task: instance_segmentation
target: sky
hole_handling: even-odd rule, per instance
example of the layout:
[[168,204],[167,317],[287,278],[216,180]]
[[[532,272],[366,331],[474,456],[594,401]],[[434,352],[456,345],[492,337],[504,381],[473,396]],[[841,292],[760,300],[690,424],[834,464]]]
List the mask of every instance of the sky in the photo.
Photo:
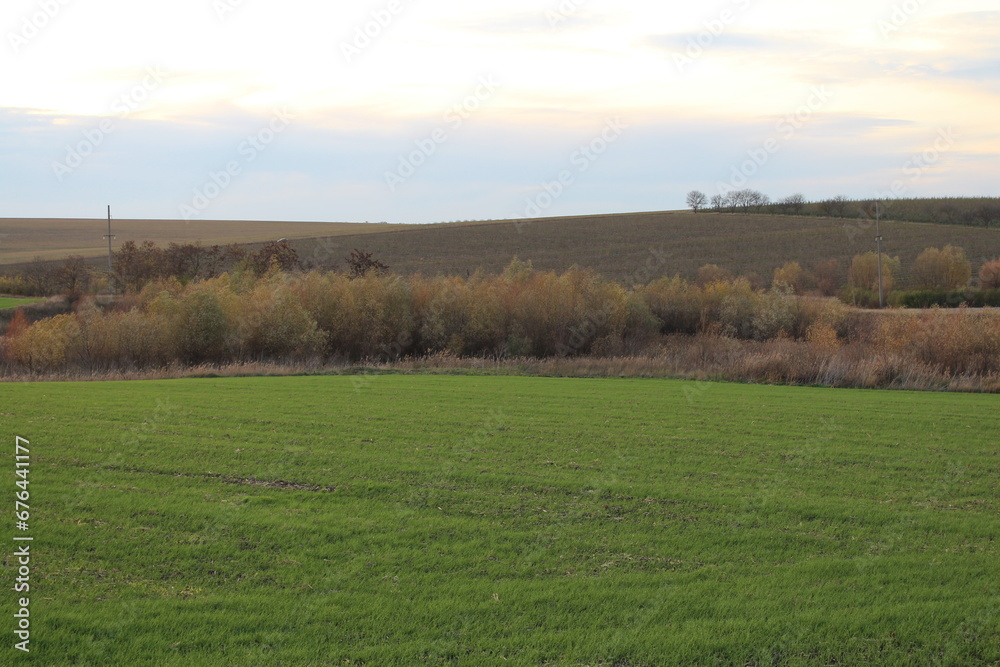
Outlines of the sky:
[[338,3],[296,0],[3,0],[0,23],[0,217],[102,217],[108,203],[118,218],[296,220],[419,223],[680,209],[692,188],[713,195],[748,186],[777,199],[799,192],[807,198],[996,195],[1000,163],[1000,5],[994,0],[845,0],[835,3],[796,0],[725,0],[714,2],[414,0]]

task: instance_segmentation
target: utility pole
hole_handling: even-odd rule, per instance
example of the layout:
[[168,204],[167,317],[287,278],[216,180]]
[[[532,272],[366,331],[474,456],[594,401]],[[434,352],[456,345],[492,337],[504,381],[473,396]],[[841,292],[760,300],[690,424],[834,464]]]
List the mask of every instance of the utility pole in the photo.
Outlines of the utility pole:
[[882,238],[880,231],[880,202],[876,200],[876,237],[875,237],[877,249],[878,274],[879,296],[879,309],[884,308],[883,281],[881,244]]
[[108,231],[105,237],[108,241],[108,283],[109,293],[113,295],[113,279],[112,256],[112,240],[114,237],[111,231],[111,210],[109,204],[107,208]]

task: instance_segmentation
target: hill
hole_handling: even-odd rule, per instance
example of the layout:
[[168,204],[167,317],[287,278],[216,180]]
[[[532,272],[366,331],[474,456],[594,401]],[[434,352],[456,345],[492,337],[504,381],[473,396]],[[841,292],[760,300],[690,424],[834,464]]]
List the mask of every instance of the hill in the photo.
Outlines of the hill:
[[[387,224],[211,221],[205,222],[115,220],[116,246],[126,240],[152,240],[162,244],[198,240],[203,244],[240,242],[251,243],[282,237],[288,238],[308,265],[344,268],[344,259],[354,247],[368,251],[396,272],[466,275],[478,270],[499,272],[513,257],[532,261],[536,269],[564,270],[574,265],[590,267],[609,278],[629,283],[676,273],[690,278],[705,264],[716,264],[738,275],[755,274],[768,282],[775,268],[792,259],[807,267],[835,257],[845,266],[855,254],[875,250],[874,230],[867,221],[828,217],[704,212],[671,211],[552,218],[420,225]],[[0,265],[28,261],[36,255],[57,260],[71,253],[100,258],[104,254],[101,220],[7,220],[0,220]],[[1000,256],[1000,229],[887,220],[882,222],[883,251],[902,260],[901,286],[906,286],[916,256],[927,247],[959,246],[965,249],[976,271],[985,260]]]
[[[333,236],[344,233],[360,235],[370,232],[384,232],[393,225],[346,223],[261,221],[205,221],[112,219],[115,247],[128,240],[139,242],[149,240],[164,245],[173,242],[179,243],[200,241],[203,245],[262,242],[279,238],[295,239],[320,236]],[[40,219],[6,218],[0,220],[0,265],[28,262],[37,257],[48,260],[62,259],[69,255],[81,255],[85,257],[106,256],[107,219]]]
[[[865,221],[788,215],[669,212],[656,212],[508,221],[496,221],[446,226],[408,226],[364,235],[344,234],[331,239],[300,240],[294,245],[305,259],[342,258],[354,247],[364,248],[399,273],[450,273],[464,275],[481,268],[489,273],[501,270],[514,257],[532,261],[536,269],[563,270],[575,265],[590,267],[609,278],[628,283],[645,276],[644,266],[656,276],[678,274],[692,278],[705,263],[717,264],[736,274],[756,274],[768,281],[775,268],[792,259],[808,266],[836,257],[846,265],[855,254],[875,250],[874,231]],[[927,247],[960,246],[965,249],[976,271],[984,261],[1000,255],[1000,230],[938,224],[884,221],[882,225],[883,251],[902,260],[904,285],[916,257]]]

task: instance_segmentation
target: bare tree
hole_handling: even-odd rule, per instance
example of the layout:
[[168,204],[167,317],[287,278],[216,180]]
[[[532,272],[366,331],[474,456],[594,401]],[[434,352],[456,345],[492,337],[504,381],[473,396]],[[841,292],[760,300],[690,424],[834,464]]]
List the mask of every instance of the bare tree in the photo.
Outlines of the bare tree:
[[720,194],[712,195],[711,202],[711,206],[714,211],[718,212],[722,212],[726,206],[726,197]]
[[687,194],[686,201],[687,205],[695,212],[697,212],[706,206],[708,200],[705,194],[698,190],[692,190]]
[[849,200],[843,194],[836,197],[820,202],[820,210],[823,215],[834,217],[844,217],[846,213]]
[[53,278],[55,287],[66,295],[71,305],[76,304],[89,287],[91,275],[83,256],[68,256],[54,273]]
[[389,267],[381,262],[372,258],[372,253],[354,249],[351,253],[347,260],[350,270],[350,276],[352,279],[366,276],[370,272],[380,274],[388,270]]
[[794,214],[800,214],[804,209],[806,202],[805,197],[801,194],[797,193],[786,197],[779,202],[780,207],[784,212]]
[[248,265],[258,276],[266,273],[273,267],[282,271],[300,270],[303,268],[296,251],[285,238],[277,241],[270,241],[256,252],[248,255],[247,260]]
[[762,192],[754,190],[750,190],[747,194],[747,209],[759,213],[764,208],[770,204],[770,197]]

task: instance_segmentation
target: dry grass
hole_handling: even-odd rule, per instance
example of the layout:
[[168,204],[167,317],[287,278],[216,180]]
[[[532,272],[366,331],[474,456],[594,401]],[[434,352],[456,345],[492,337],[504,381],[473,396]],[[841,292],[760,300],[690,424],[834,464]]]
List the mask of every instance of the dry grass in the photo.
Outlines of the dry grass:
[[704,333],[696,336],[667,336],[644,352],[625,356],[603,357],[506,358],[460,357],[447,352],[396,361],[355,364],[323,362],[317,359],[295,363],[257,362],[227,364],[175,365],[157,369],[125,369],[98,371],[15,372],[0,375],[0,382],[79,381],[116,381],[184,378],[319,375],[354,375],[360,387],[374,375],[392,373],[499,375],[562,377],[676,378],[703,381],[728,381],[745,383],[982,393],[1000,393],[1000,372],[958,372],[920,361],[905,354],[880,351],[867,344],[855,343],[831,348],[807,341],[777,340],[763,342],[745,341]]

